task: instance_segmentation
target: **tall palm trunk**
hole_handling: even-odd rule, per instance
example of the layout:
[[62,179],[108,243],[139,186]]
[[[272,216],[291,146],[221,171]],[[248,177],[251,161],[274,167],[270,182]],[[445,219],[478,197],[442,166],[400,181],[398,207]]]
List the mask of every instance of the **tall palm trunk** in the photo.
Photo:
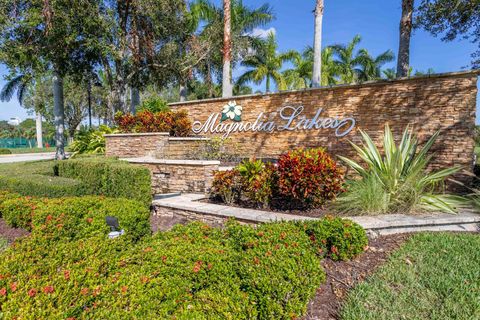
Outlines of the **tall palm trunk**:
[[64,141],[64,133],[65,129],[64,122],[64,100],[63,83],[63,79],[58,71],[54,71],[53,80],[54,111],[55,130],[56,150],[56,160],[65,160]]
[[37,147],[39,148],[43,148],[43,141],[42,122],[42,115],[41,113],[37,111],[36,114],[36,133]]
[[130,109],[130,113],[135,114],[137,108],[140,104],[140,93],[138,89],[132,87],[131,90],[131,94]]
[[180,89],[179,87],[180,93],[179,91],[180,97],[180,102],[184,102],[187,101],[187,89],[186,85],[182,82],[180,85]]
[[317,0],[316,4],[315,13],[315,21],[314,44],[314,59],[312,81],[312,87],[321,87],[321,60],[322,62],[321,53],[322,27],[323,16],[324,8],[324,0]]
[[414,5],[414,0],[402,0],[402,14],[400,22],[400,35],[398,56],[397,65],[397,77],[407,77],[409,70],[409,64],[410,42],[412,26],[412,20]]
[[231,80],[231,53],[232,49],[231,38],[231,0],[223,0],[224,14],[224,35],[223,58],[223,66],[222,97],[231,97],[233,93],[233,88]]
[[270,76],[267,75],[266,80],[266,93],[269,93],[270,91]]

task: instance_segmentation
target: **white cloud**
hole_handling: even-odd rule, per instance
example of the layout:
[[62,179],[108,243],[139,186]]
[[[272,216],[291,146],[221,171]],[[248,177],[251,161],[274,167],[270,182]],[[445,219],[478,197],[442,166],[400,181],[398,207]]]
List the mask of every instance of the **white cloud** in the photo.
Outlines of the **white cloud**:
[[276,34],[276,29],[273,27],[272,27],[268,29],[256,28],[254,28],[250,34],[251,35],[255,37],[263,38],[267,38],[270,33]]

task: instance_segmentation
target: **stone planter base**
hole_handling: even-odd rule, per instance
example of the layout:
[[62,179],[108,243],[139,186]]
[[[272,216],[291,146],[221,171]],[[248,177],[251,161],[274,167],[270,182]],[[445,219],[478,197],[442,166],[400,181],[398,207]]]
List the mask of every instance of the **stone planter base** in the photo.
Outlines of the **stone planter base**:
[[[223,224],[227,219],[232,218],[242,223],[255,224],[277,221],[306,220],[315,220],[315,218],[250,209],[239,208],[207,203],[197,201],[206,197],[200,194],[182,194],[181,196],[166,198],[153,201],[154,215],[164,216],[169,218],[176,217],[189,221],[200,221],[214,226]],[[456,215],[441,213],[432,213],[420,215],[410,215],[398,214],[371,216],[364,216],[344,217],[357,223],[363,227],[371,237],[390,234],[429,231],[457,231],[478,232],[480,224],[480,215],[469,210],[464,210]]]
[[219,169],[220,161],[180,160],[158,159],[147,157],[140,158],[129,158],[121,159],[131,163],[141,165],[146,167],[150,170],[152,179],[152,193],[156,194],[182,192],[209,193],[213,178],[214,172]]

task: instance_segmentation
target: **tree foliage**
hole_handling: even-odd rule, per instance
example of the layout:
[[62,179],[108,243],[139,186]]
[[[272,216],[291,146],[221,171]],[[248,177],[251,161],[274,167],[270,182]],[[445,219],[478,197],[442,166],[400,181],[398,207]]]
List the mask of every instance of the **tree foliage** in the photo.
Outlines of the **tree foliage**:
[[476,0],[422,0],[416,12],[414,23],[417,28],[422,28],[435,36],[441,36],[442,41],[452,41],[460,37],[467,39],[478,45],[478,49],[472,54],[472,68],[480,68],[480,1]]
[[295,51],[291,50],[286,52],[278,53],[278,45],[274,34],[270,33],[266,40],[262,40],[258,42],[257,46],[253,48],[254,53],[247,56],[241,63],[242,66],[249,68],[245,73],[241,75],[237,81],[240,84],[244,84],[249,82],[253,82],[259,85],[264,79],[266,82],[266,92],[270,92],[272,79],[278,90],[285,90],[287,87],[284,75],[280,72],[284,63],[294,60],[299,54]]

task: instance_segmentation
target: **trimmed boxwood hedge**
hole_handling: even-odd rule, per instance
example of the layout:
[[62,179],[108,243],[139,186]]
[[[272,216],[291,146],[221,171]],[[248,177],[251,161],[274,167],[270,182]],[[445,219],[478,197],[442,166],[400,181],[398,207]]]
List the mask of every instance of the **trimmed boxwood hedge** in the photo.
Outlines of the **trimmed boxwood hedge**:
[[101,157],[91,157],[54,162],[50,161],[42,161],[0,165],[0,189],[13,191],[26,196],[44,197],[53,198],[88,195],[102,195],[110,197],[133,199],[139,201],[148,207],[151,202],[151,179],[148,169],[111,158]]
[[[350,221],[333,218],[316,222],[280,222],[261,225],[255,228],[230,221],[222,230],[198,223],[174,227],[171,231],[150,236],[147,209],[136,201],[98,197],[79,197],[64,199],[36,199],[30,215],[20,215],[20,220],[30,219],[31,235],[16,242],[0,255],[0,315],[7,319],[15,318],[50,319],[154,319],[293,319],[305,313],[308,301],[312,298],[321,282],[326,279],[320,263],[323,256],[332,252],[329,243],[340,243],[346,238],[349,245],[339,246],[337,250],[356,250],[364,247],[365,231]],[[107,239],[108,229],[103,221],[106,215],[116,215],[127,234],[116,239]],[[0,206],[0,213],[7,206],[26,201],[24,197],[5,200]],[[354,256],[347,253],[338,257]]]
[[26,196],[48,197],[53,198],[68,196],[77,196],[84,195],[81,181],[67,178],[53,176],[53,169],[52,171],[52,175],[32,174],[23,174],[11,176],[0,175],[0,188],[19,193]]
[[79,188],[81,194],[92,194],[103,195],[109,197],[134,199],[141,202],[147,206],[150,206],[151,200],[151,179],[149,170],[143,167],[132,165],[127,162],[102,157],[102,158],[71,159],[66,161],[58,161],[55,165],[54,169],[56,174],[61,177],[74,179],[83,182]]

